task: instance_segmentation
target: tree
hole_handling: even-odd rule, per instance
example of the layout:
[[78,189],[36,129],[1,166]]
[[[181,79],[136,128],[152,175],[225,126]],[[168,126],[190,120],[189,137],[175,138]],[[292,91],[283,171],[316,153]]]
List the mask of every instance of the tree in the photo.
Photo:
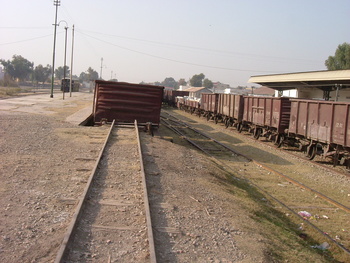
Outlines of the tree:
[[21,81],[23,81],[27,79],[29,75],[33,72],[33,68],[34,64],[26,59],[19,55],[15,55],[12,57],[12,61],[8,60],[9,61],[1,60],[0,61],[1,63],[4,67],[6,72],[13,80],[17,79]]
[[202,87],[202,83],[204,78],[205,78],[205,75],[202,73],[198,75],[194,75],[190,80],[190,85],[194,87]]
[[178,84],[175,80],[174,78],[170,77],[166,78],[165,79],[161,84],[162,86],[175,88],[176,86],[177,88]]
[[48,80],[50,75],[51,75],[51,66],[49,65],[45,66],[47,67],[42,67],[44,66],[40,64],[39,65],[35,67],[34,72],[34,77],[37,82],[42,82],[43,84]]
[[206,78],[207,79],[204,79],[203,83],[203,87],[209,88],[213,88],[213,82],[210,80]]
[[[61,66],[59,67],[55,70],[55,75],[56,79],[59,79],[60,80],[64,78],[64,67]],[[65,66],[66,70],[66,75],[65,73],[66,78],[68,77],[70,73],[69,66]]]
[[178,82],[178,84],[182,86],[186,86],[187,84],[187,83],[184,78],[181,78]]
[[326,59],[325,64],[328,70],[337,70],[350,69],[350,44],[345,42],[344,44],[338,45],[338,47],[336,51],[334,56],[329,56],[327,60]]
[[99,77],[98,73],[90,67],[89,67],[87,71],[85,72],[81,72],[80,77],[79,75],[79,80],[80,82],[87,81],[93,81],[98,79]]

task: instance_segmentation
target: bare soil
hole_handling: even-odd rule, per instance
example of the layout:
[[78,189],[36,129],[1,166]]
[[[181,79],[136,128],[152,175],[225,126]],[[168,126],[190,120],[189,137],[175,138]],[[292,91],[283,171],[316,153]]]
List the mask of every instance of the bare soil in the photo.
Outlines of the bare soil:
[[[336,262],[327,253],[310,248],[309,244],[290,230],[297,226],[284,221],[283,215],[268,213],[244,187],[239,187],[241,182],[232,182],[232,175],[221,170],[205,156],[199,153],[177,138],[163,126],[154,137],[142,133],[143,149],[145,153],[145,163],[152,213],[158,262],[320,262]],[[3,211],[0,215],[0,256],[3,262],[53,262],[70,219],[104,141],[104,136],[107,132],[106,128],[82,127],[67,121],[72,114],[83,108],[91,106],[92,95],[91,100],[75,98],[62,102],[61,106],[47,106],[35,114],[27,104],[28,112],[19,106],[0,109],[0,207]],[[273,227],[267,217],[277,218]],[[88,261],[100,262],[91,257]]]

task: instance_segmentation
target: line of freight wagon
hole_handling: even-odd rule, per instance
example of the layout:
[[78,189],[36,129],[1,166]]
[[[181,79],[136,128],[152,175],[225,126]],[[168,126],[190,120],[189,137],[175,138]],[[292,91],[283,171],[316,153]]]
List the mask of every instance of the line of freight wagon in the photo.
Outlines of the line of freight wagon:
[[247,131],[253,134],[254,138],[258,139],[262,136],[268,140],[272,141],[279,147],[284,144],[299,148],[311,161],[317,155],[327,159],[331,159],[334,166],[340,164],[350,168],[350,103],[348,102],[313,100],[282,97],[260,97],[231,94],[201,93],[201,100],[189,98],[187,91],[164,90],[163,99],[164,102],[199,116],[203,116],[210,120],[217,122],[223,122],[226,127],[232,126],[237,128],[238,132]]

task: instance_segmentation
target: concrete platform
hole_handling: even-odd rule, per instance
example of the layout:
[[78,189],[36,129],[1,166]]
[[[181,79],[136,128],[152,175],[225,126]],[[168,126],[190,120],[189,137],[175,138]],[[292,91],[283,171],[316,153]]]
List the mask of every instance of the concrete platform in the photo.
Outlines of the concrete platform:
[[[72,114],[66,118],[66,121],[77,125],[87,118],[92,113],[93,107],[93,93],[79,92],[74,92],[70,98],[69,94],[65,94],[64,100],[62,94],[55,94],[54,98],[50,98],[50,94],[32,95],[12,98],[2,99],[0,101],[0,112],[23,112],[37,114],[47,115],[51,115],[56,113],[64,108],[72,108]],[[80,104],[85,105],[77,111]]]

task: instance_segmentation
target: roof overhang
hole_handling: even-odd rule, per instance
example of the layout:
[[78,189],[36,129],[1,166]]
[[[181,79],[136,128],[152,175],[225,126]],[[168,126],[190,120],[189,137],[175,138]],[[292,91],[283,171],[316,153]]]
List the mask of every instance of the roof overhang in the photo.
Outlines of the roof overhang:
[[342,89],[346,87],[350,88],[350,70],[336,70],[334,71],[321,71],[305,72],[295,73],[281,74],[267,75],[253,76],[249,79],[248,83],[256,83],[274,89],[279,90],[283,90],[294,89],[302,87],[314,87],[326,90],[329,89],[334,89],[338,85],[342,85]]

